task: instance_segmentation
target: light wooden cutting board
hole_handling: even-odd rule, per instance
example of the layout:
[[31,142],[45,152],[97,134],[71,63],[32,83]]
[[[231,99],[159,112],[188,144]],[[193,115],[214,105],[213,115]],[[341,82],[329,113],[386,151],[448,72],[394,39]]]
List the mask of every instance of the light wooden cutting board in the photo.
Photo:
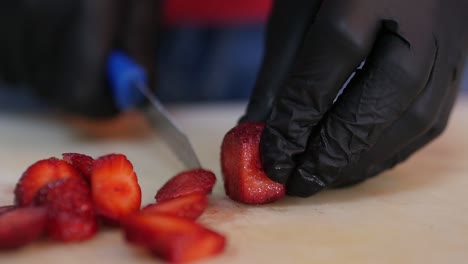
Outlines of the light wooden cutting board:
[[[173,112],[191,138],[204,167],[211,169],[217,174],[218,181],[210,201],[210,208],[199,221],[226,235],[229,241],[225,253],[201,263],[466,263],[468,259],[468,110],[468,100],[458,103],[446,133],[403,165],[363,184],[349,189],[325,191],[309,199],[287,198],[275,204],[260,206],[244,206],[230,201],[224,195],[219,165],[219,146],[226,131],[233,126],[243,110],[243,105],[222,105],[179,107],[173,108]],[[5,115],[0,115],[0,204],[12,203],[14,185],[26,167],[38,159],[59,155],[63,152],[81,152],[96,156],[112,152],[125,153],[135,166],[143,192],[143,205],[152,202],[155,192],[164,182],[183,168],[157,137],[142,141],[88,141],[78,138],[59,123],[43,117]],[[125,244],[119,230],[105,230],[90,241],[77,244],[62,245],[44,241],[10,253],[0,253],[0,264],[64,264],[119,264],[130,263],[135,264],[158,263],[159,261]]]

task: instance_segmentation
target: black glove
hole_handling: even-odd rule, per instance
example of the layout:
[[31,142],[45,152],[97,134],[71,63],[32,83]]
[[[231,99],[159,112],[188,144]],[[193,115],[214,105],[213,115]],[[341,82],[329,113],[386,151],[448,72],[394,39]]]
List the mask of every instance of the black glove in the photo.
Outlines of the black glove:
[[[326,187],[348,185],[362,181],[396,165],[439,135],[444,130],[458,92],[458,85],[468,46],[468,0],[331,0],[327,1],[309,0],[287,1],[277,0],[274,5],[267,32],[265,57],[250,101],[245,115],[240,121],[265,121],[266,125],[261,142],[261,156],[265,172],[271,179],[286,185],[288,194],[307,197]],[[354,71],[355,75],[338,98],[339,91]],[[365,60],[362,70],[357,68]]]
[[154,79],[155,66],[157,14],[159,9],[159,0],[120,0],[116,1],[106,0],[102,1],[90,0],[45,0],[39,1],[18,0],[14,1],[1,1],[0,6],[0,79],[13,84],[25,83],[31,86],[37,94],[43,97],[53,105],[71,113],[80,114],[95,117],[108,117],[118,112],[113,100],[106,80],[105,67],[107,57],[113,49],[120,49],[125,51],[138,62],[144,66],[150,75],[150,81]]

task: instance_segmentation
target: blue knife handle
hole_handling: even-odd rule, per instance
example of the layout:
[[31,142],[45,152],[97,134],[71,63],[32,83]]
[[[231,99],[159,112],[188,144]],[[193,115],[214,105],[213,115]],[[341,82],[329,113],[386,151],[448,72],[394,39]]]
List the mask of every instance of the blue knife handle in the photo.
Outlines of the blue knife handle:
[[135,106],[142,102],[144,100],[144,96],[134,85],[139,82],[147,83],[147,75],[145,69],[139,65],[123,52],[117,50],[112,52],[108,59],[106,67],[108,80],[110,85],[116,106],[121,110],[126,110]]

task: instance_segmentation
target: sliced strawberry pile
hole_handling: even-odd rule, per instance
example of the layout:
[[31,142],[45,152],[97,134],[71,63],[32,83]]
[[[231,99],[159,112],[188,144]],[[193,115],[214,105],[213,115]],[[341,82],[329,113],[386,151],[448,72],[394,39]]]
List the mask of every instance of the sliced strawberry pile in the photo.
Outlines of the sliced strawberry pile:
[[53,158],[41,160],[28,167],[21,177],[14,192],[15,196],[15,205],[0,206],[0,249],[11,249],[23,246],[39,238],[44,232],[51,240],[63,242],[76,242],[90,239],[95,236],[99,228],[98,221],[99,217],[105,217],[117,222],[132,212],[139,211],[141,203],[141,192],[131,163],[122,154],[112,154],[104,156],[95,161],[91,156],[75,153],[63,153],[63,159]]
[[167,261],[180,263],[198,260],[219,254],[224,250],[226,241],[225,237],[195,222],[198,217],[204,212],[208,203],[208,195],[211,191],[217,179],[212,172],[202,169],[196,169],[183,172],[173,177],[157,191],[155,198],[157,202],[144,207],[141,211],[129,215],[123,222],[125,237],[128,242],[147,249],[156,256]]
[[224,137],[221,149],[221,164],[226,194],[232,199],[236,201],[248,204],[262,204],[276,201],[282,198],[285,194],[285,186],[275,182],[268,178],[262,168],[260,157],[259,147],[261,135],[264,127],[263,123],[248,122],[240,124],[229,131]]
[[41,160],[28,167],[20,179],[14,192],[15,198],[15,205],[0,206],[0,250],[8,250],[20,248],[38,239],[45,234],[49,239],[59,242],[77,242],[91,239],[99,231],[99,222],[121,226],[128,242],[145,248],[156,257],[172,262],[185,262],[202,259],[221,253],[224,249],[226,241],[225,237],[195,222],[208,206],[208,196],[211,192],[216,181],[215,175],[210,171],[202,169],[189,170],[178,174],[165,183],[155,196],[156,202],[148,205],[141,209],[141,191],[136,174],[130,161],[123,154],[111,154],[96,158],[77,153],[63,153],[63,159],[53,158]]

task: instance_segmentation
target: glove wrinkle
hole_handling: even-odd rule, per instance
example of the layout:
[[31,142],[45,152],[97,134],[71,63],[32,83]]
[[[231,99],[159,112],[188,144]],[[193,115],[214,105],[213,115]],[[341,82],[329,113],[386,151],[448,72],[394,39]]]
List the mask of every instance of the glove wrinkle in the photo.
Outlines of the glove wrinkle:
[[[458,61],[447,54],[452,51],[444,46],[444,41],[441,46],[439,40],[435,39],[437,50],[435,57],[435,62],[431,70],[430,76],[425,88],[412,105],[403,115],[403,116],[388,129],[382,135],[374,147],[363,155],[357,164],[345,169],[340,180],[335,183],[333,187],[344,187],[359,183],[370,177],[373,177],[407,160],[442,133],[446,127],[452,109],[458,94],[458,81],[451,82],[451,67],[444,66],[451,64],[450,61]],[[460,63],[457,68],[462,67],[463,63]],[[447,87],[446,83],[450,83]]]
[[318,176],[310,174],[308,171],[298,170],[296,177],[291,178],[286,186],[287,188],[287,194],[293,196],[304,197],[308,197],[312,195],[321,190],[327,186],[327,184],[321,180]]
[[[267,125],[264,130],[260,141],[270,142],[267,144],[260,144],[261,152],[261,158],[264,170],[267,175],[274,175],[271,179],[277,182],[284,184],[286,183],[291,173],[294,169],[295,157],[305,149],[305,146],[298,145],[293,142],[287,140],[283,138],[282,134],[274,129]],[[288,153],[288,155],[275,156],[275,153],[269,152],[270,148],[280,149],[284,153]]]
[[[304,152],[295,154],[295,169],[289,177],[287,186],[288,194],[304,197],[311,195],[326,187],[360,181],[365,177],[370,166],[379,167],[377,163],[362,167],[360,162],[379,140],[382,134],[401,118],[425,90],[435,64],[438,48],[431,31],[426,30],[411,36],[414,28],[403,28],[405,23],[393,25],[393,33],[383,26],[377,38],[362,70],[358,70],[342,93],[332,105],[324,104],[322,95],[328,95],[329,91],[317,88],[317,83],[326,83],[323,78],[332,76],[318,73],[329,66],[333,61],[322,63],[322,69],[315,68],[311,60],[301,60],[291,76],[308,77],[313,81],[303,81],[301,88],[308,89],[306,94],[303,90],[295,90],[290,87],[281,94],[274,109],[284,112],[282,100],[294,101],[287,106],[297,108],[301,110],[310,107],[318,108],[319,117],[313,116],[308,122],[314,127],[309,135],[292,130],[297,134],[308,137],[310,141]],[[307,123],[307,118],[299,120],[301,125],[294,124],[295,120],[287,115],[272,115],[268,122],[281,132],[283,139],[293,138],[296,143],[299,139],[292,134],[286,135],[290,127],[297,128]],[[401,159],[393,159],[390,164],[398,163]],[[348,173],[350,168],[354,168],[352,177]],[[321,101],[319,105],[314,105],[314,100]],[[287,109],[290,113],[294,113],[294,109]],[[279,121],[287,119],[287,124]],[[288,158],[280,157],[283,161]],[[325,105],[325,109],[319,109]]]

